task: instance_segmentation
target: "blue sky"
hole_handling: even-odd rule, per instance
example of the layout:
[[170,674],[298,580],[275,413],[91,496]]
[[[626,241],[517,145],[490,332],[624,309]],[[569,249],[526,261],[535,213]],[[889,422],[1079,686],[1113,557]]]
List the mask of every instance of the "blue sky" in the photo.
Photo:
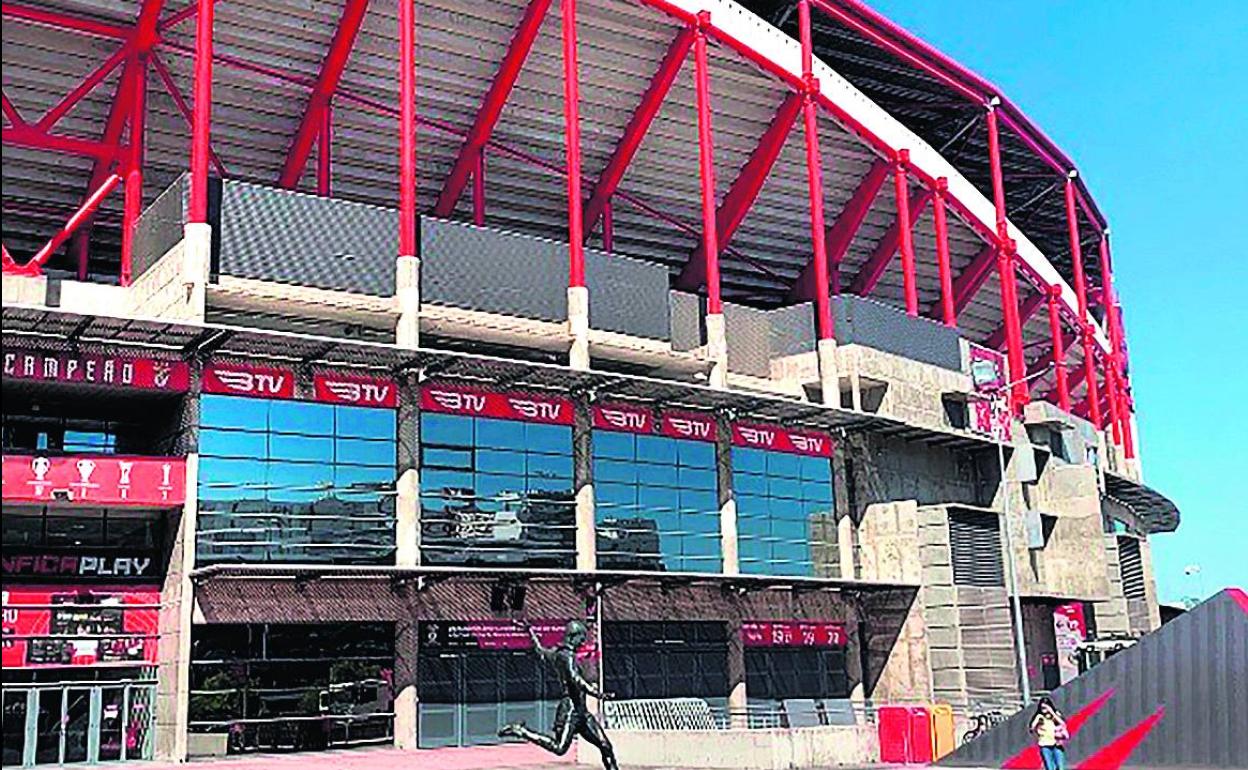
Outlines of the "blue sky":
[[[1115,280],[1125,311],[1146,481],[1176,501],[1184,517],[1178,532],[1151,539],[1161,600],[1176,601],[1231,585],[1248,586],[1248,468],[1248,419],[1248,253],[1244,225],[1248,220],[1248,46],[1248,1],[1204,0],[1188,3],[1137,0],[868,0],[876,9],[998,85],[1079,165],[1114,233]],[[1199,577],[1185,577],[1184,568],[1195,563],[1202,568]]]

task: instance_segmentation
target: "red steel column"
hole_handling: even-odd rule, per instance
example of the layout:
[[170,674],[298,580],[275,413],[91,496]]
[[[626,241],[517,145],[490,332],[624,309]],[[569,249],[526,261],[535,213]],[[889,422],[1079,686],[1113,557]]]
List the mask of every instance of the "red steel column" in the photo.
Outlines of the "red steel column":
[[417,256],[417,198],[416,158],[415,59],[415,15],[414,0],[399,0],[398,18],[399,30],[399,129],[400,133],[399,154],[400,187],[399,194],[399,256]]
[[581,150],[579,116],[579,77],[576,17],[576,0],[561,0],[562,45],[563,49],[565,140],[567,172],[569,249],[570,266],[569,275],[569,285],[573,287],[585,287],[584,267],[582,201],[581,190]]
[[1018,307],[1014,253],[1014,245],[1009,238],[1000,150],[998,125],[995,105],[989,105],[987,113],[987,126],[998,243],[998,274],[1001,286],[1001,293],[1004,319],[1007,332],[1009,373],[1014,382],[1013,407],[1017,410],[1028,401],[1028,386],[1024,380],[1026,372]]
[[1078,174],[1073,170],[1068,173],[1065,185],[1065,202],[1069,242],[1078,308],[1078,330],[1080,334],[1087,392],[1088,411],[1091,422],[1100,429],[1101,412],[1094,357],[1094,343],[1091,326],[1088,317],[1088,299],[1077,215],[1074,180]]
[[816,96],[819,86],[813,74],[813,46],[811,37],[809,0],[799,0],[798,6],[801,43],[802,73],[805,89],[802,108],[806,151],[811,234],[812,240],[817,339],[822,340],[834,339],[834,324],[831,310],[829,272],[827,257],[822,162],[818,133]]
[[941,177],[936,180],[936,187],[933,199],[933,212],[939,275],[941,290],[941,304],[943,321],[946,326],[953,328],[957,326],[948,238],[948,231],[944,197],[947,193],[948,183],[947,178]]
[[915,258],[913,242],[907,171],[910,155],[909,150],[903,149],[898,152],[897,160],[894,166],[894,182],[897,210],[897,223],[899,230],[899,248],[902,265],[905,302],[907,314],[917,318],[918,307],[917,282],[915,272]]
[[713,162],[713,147],[706,28],[709,24],[709,13],[704,11],[698,14],[694,45],[695,67],[696,103],[698,119],[698,139],[702,216],[702,242],[706,266],[707,314],[722,314],[722,303],[720,291],[719,253],[716,214],[716,183]]
[[1109,243],[1109,234],[1107,230],[1101,234],[1100,257],[1103,283],[1102,302],[1105,312],[1106,328],[1110,339],[1111,347],[1109,362],[1114,371],[1115,388],[1109,394],[1113,402],[1118,402],[1117,432],[1127,458],[1134,458],[1134,450],[1131,434],[1130,411],[1126,395],[1126,370],[1124,354],[1125,348],[1118,310],[1117,296],[1113,286],[1112,265]]
[[333,127],[332,122],[333,108],[331,103],[327,104],[322,114],[322,121],[319,129],[317,165],[317,194],[326,197],[330,196],[332,192],[332,141]]
[[143,170],[146,107],[147,63],[147,53],[135,56],[131,81],[129,157],[126,161],[127,168],[125,182],[120,269],[120,283],[123,287],[131,284],[132,276],[134,237],[134,228],[142,209],[143,193]]
[[1062,334],[1059,301],[1061,294],[1061,287],[1057,284],[1047,287],[1048,316],[1053,348],[1052,357],[1056,375],[1056,383],[1060,409],[1069,413],[1071,407],[1069,396],[1068,381],[1065,360],[1065,352]]
[[196,21],[194,73],[193,91],[194,95],[191,147],[189,208],[189,223],[207,223],[208,195],[208,173],[210,157],[211,100],[212,96],[214,0],[199,0]]

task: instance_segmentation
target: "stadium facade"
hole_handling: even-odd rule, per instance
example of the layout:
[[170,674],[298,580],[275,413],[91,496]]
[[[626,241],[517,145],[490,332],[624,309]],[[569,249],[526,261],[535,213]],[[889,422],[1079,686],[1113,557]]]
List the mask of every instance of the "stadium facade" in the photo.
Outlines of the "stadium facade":
[[33,0],[3,5],[3,302],[4,764],[13,766],[377,744],[430,748],[491,742],[505,720],[549,721],[553,685],[539,674],[511,620],[522,617],[551,632],[567,617],[584,617],[594,631],[590,665],[621,700],[695,699],[726,728],[816,721],[858,731],[869,704],[947,702],[962,710],[1010,703],[1070,679],[1081,642],[1144,633],[1160,625],[1147,536],[1178,526],[1176,507],[1142,481],[1122,309],[1113,286],[1109,228],[1072,161],[993,86],[853,0],[793,3],[719,0],[539,0],[496,2],[218,0]]

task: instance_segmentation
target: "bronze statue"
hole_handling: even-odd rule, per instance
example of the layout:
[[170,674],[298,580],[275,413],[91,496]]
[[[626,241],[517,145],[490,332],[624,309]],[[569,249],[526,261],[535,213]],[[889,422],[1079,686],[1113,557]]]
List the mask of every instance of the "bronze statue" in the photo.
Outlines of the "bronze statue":
[[595,717],[587,708],[586,695],[605,701],[609,697],[600,692],[583,677],[576,659],[576,652],[586,642],[587,628],[581,621],[573,620],[567,624],[562,642],[556,648],[548,648],[542,645],[537,633],[527,624],[522,626],[530,636],[534,649],[543,661],[553,666],[563,691],[563,695],[557,706],[552,732],[549,736],[530,729],[522,722],[505,725],[499,732],[500,737],[517,737],[535,744],[561,757],[567,752],[575,736],[580,735],[599,749],[605,770],[619,770],[612,746],[605,732]]

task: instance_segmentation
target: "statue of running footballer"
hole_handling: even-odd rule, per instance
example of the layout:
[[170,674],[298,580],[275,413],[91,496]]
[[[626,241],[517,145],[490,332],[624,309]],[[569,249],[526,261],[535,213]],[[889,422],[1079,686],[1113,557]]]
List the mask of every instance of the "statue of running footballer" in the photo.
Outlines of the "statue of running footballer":
[[499,732],[500,737],[516,737],[533,743],[557,755],[563,755],[568,751],[575,736],[579,735],[599,749],[605,770],[619,770],[613,748],[604,730],[586,704],[586,695],[602,700],[609,699],[584,678],[576,658],[577,650],[586,643],[588,633],[584,623],[573,619],[566,626],[563,640],[554,648],[545,647],[531,626],[521,624],[530,636],[534,649],[543,661],[554,668],[563,693],[556,710],[552,732],[548,735],[531,730],[522,722],[505,725]]

